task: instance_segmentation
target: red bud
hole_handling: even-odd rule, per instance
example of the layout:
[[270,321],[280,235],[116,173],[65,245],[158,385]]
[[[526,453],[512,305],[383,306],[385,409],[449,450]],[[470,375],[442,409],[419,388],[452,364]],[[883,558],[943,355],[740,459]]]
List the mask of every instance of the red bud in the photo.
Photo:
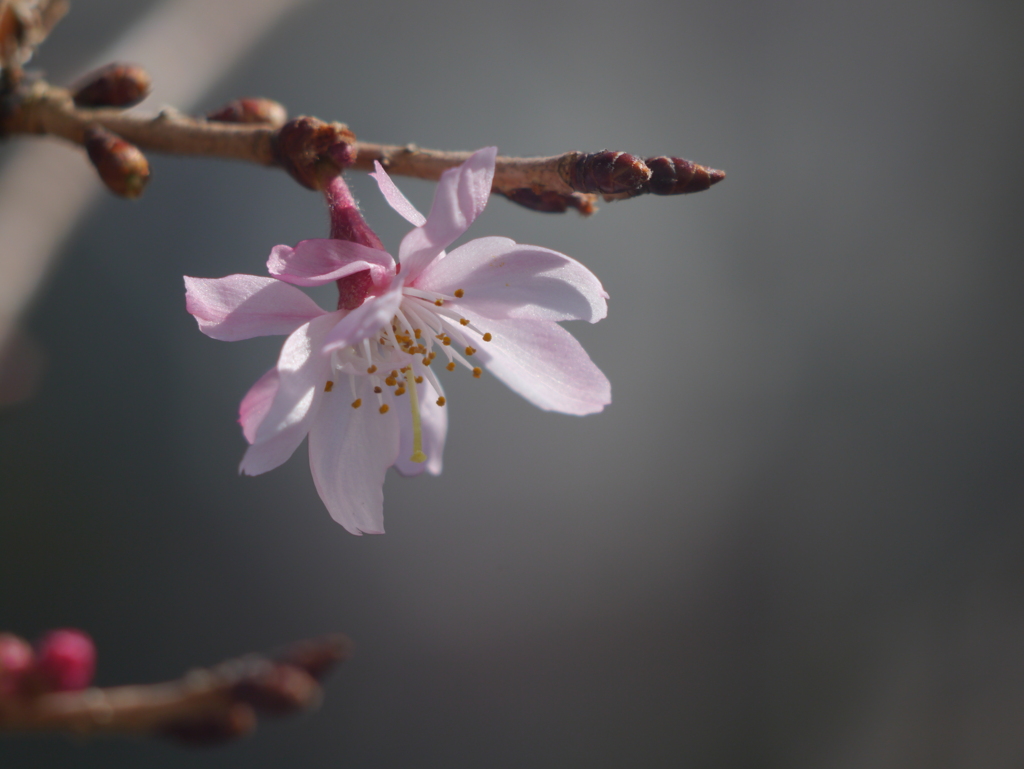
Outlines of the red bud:
[[92,680],[95,671],[96,653],[92,638],[82,631],[74,629],[61,629],[50,632],[37,643],[37,656],[33,670],[48,691],[73,691],[86,688]]
[[75,104],[81,107],[129,107],[142,101],[150,92],[151,78],[139,65],[115,63],[96,70],[79,79],[71,88]]
[[283,105],[275,101],[264,98],[241,98],[230,102],[219,109],[207,114],[206,118],[210,121],[249,124],[266,124],[279,126],[285,123],[287,119],[287,112]]
[[90,159],[98,172],[102,180],[111,191],[120,196],[132,199],[137,198],[141,195],[149,179],[150,174],[148,162],[139,149],[115,134],[99,126],[93,126],[85,130],[84,143]]

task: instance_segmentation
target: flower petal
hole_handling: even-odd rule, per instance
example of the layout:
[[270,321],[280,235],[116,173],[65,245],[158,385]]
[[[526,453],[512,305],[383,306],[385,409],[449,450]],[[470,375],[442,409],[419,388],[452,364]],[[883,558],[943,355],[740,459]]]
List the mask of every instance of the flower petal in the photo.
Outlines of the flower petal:
[[426,218],[421,214],[396,186],[379,162],[374,160],[376,171],[368,175],[375,179],[381,192],[390,206],[398,213],[415,227],[420,227],[426,222]]
[[324,339],[322,352],[326,354],[334,350],[361,343],[390,322],[400,305],[402,298],[402,278],[396,278],[387,292],[377,297],[370,297],[359,307],[349,312],[347,316],[338,323]]
[[384,251],[348,241],[332,239],[310,239],[299,242],[294,248],[284,245],[274,246],[267,263],[268,272],[283,281],[299,286],[319,286],[364,270],[370,270],[372,281],[375,287],[382,288],[387,286],[395,272],[395,263],[391,255]]
[[364,404],[357,408],[352,408],[347,387],[340,387],[324,394],[317,418],[310,432],[309,449],[311,471],[318,493],[334,519],[353,534],[383,533],[383,483],[387,468],[393,464],[398,454],[398,420],[393,410],[384,415],[378,412],[370,378],[357,376],[357,394]]
[[319,353],[324,337],[344,315],[344,310],[322,315],[299,328],[289,336],[282,349],[277,365],[278,385],[270,404],[255,430],[251,446],[242,461],[240,471],[253,476],[270,470],[284,462],[298,446],[309,430],[330,372],[330,359]]
[[448,254],[446,258],[430,263],[415,281],[416,288],[452,295],[461,288],[466,295],[450,306],[456,311],[463,306],[487,318],[513,318],[550,321],[577,320],[597,321],[607,316],[607,295],[596,276],[582,264],[565,255],[542,247],[518,244],[508,238],[488,237],[470,241]]
[[411,281],[451,243],[465,231],[486,206],[493,181],[496,147],[490,147],[476,151],[465,163],[444,172],[436,189],[431,211],[424,225],[409,232],[402,241],[399,252],[399,257],[406,280]]
[[239,414],[239,421],[242,426],[244,435],[250,444],[254,441],[257,429],[268,412],[279,385],[279,377],[276,367],[266,372],[250,389],[244,397],[240,405]]
[[400,446],[398,455],[394,465],[397,471],[405,476],[415,476],[427,471],[435,476],[442,472],[443,451],[447,432],[447,406],[439,406],[436,402],[441,393],[437,392],[426,377],[423,382],[417,385],[418,400],[421,422],[423,451],[427,456],[427,462],[417,463],[410,460],[413,449],[413,432],[411,408],[407,402],[397,399],[396,409],[399,422]]
[[202,332],[216,340],[233,341],[268,335],[290,334],[300,326],[325,312],[310,298],[293,287],[274,279],[242,274],[236,274],[217,279],[205,279],[185,276],[187,311],[195,317]]
[[481,342],[475,356],[496,376],[512,389],[541,409],[576,415],[582,415],[599,412],[611,401],[610,384],[579,343],[566,331],[555,323],[546,321],[491,320],[467,313],[467,317],[479,328],[492,334],[491,342]]

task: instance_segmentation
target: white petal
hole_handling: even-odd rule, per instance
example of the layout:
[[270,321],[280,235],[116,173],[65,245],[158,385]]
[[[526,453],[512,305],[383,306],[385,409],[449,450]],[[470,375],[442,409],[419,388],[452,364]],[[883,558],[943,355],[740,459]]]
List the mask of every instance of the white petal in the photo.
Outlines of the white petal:
[[357,395],[363,400],[360,408],[352,408],[349,387],[338,387],[324,394],[317,418],[311,429],[309,443],[310,467],[318,493],[334,519],[353,534],[383,533],[383,484],[386,471],[396,460],[399,445],[398,421],[393,409],[386,414],[379,414],[369,377],[357,377]]
[[234,341],[267,335],[290,334],[300,326],[325,312],[313,300],[301,291],[276,279],[236,273],[219,279],[205,279],[185,276],[187,311],[195,317],[202,333],[219,340]]
[[611,401],[610,384],[582,347],[570,334],[555,323],[546,321],[491,320],[468,314],[468,318],[482,331],[492,333],[492,342],[480,342],[475,356],[496,376],[512,389],[541,409],[576,415],[583,415],[599,412]]
[[449,306],[457,312],[462,306],[487,318],[514,318],[555,321],[570,320],[597,321],[607,316],[607,295],[596,276],[582,264],[563,254],[542,247],[518,244],[508,238],[488,237],[471,241],[454,250],[444,258],[431,262],[413,283],[414,287],[451,296],[460,288],[465,296]]

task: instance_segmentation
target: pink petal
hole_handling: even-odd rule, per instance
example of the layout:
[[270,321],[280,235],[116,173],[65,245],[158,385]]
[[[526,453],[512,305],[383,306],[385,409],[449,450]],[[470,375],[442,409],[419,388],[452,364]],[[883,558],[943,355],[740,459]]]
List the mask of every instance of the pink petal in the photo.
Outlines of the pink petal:
[[376,333],[391,321],[400,305],[402,297],[401,291],[403,283],[401,277],[394,279],[392,289],[377,297],[370,297],[359,307],[349,312],[347,316],[338,323],[323,341],[322,353],[326,354],[334,350],[358,344]]
[[268,335],[289,334],[313,318],[323,315],[324,311],[304,293],[293,287],[274,279],[236,273],[219,279],[205,279],[185,276],[187,311],[195,317],[202,332],[216,340],[233,341]]
[[449,295],[462,288],[466,295],[450,305],[455,312],[464,307],[485,317],[556,321],[567,320],[585,320],[594,323],[607,315],[607,295],[596,276],[582,264],[563,254],[541,247],[518,244],[508,238],[488,237],[471,241],[454,250],[444,258],[430,263],[415,281],[414,287]]
[[259,425],[264,419],[277,392],[279,383],[279,378],[276,367],[266,372],[250,389],[244,397],[240,405],[239,414],[239,421],[242,426],[244,435],[249,443],[253,443]]
[[294,248],[284,245],[274,246],[267,263],[268,272],[281,280],[295,285],[306,286],[322,285],[364,270],[370,270],[373,283],[378,288],[386,288],[395,272],[395,262],[387,252],[348,241],[332,239],[310,239],[299,242]]
[[397,459],[394,464],[397,471],[405,476],[415,476],[425,471],[438,476],[442,470],[443,451],[447,432],[447,406],[438,406],[436,402],[439,394],[425,377],[423,382],[417,385],[422,434],[423,450],[427,457],[427,461],[423,463],[412,462],[409,458],[413,450],[413,436],[411,408],[404,396],[397,399],[395,407],[399,422],[400,446]]
[[551,321],[492,320],[466,313],[467,317],[482,331],[492,333],[492,341],[479,343],[475,357],[484,363],[487,369],[512,389],[541,409],[577,415],[600,412],[610,401],[610,382],[593,363],[584,349],[569,333]]
[[414,226],[420,228],[427,220],[412,204],[397,187],[378,161],[373,161],[377,172],[368,174],[376,180],[380,190],[391,207]]
[[309,447],[310,467],[318,493],[334,519],[353,534],[383,533],[383,484],[386,471],[395,461],[399,446],[398,421],[393,409],[386,414],[379,413],[369,377],[357,377],[357,395],[363,400],[360,408],[353,408],[350,390],[347,384],[324,394],[317,418],[310,432]]
[[407,234],[401,243],[399,257],[406,280],[411,281],[450,244],[463,233],[484,209],[491,191],[497,148],[489,147],[477,151],[463,164],[444,172],[436,190],[430,214],[422,227],[418,227]]
[[[277,365],[278,385],[270,405],[256,428],[252,445],[246,453],[240,469],[246,474],[255,475],[274,468],[284,462],[298,446],[309,430],[330,373],[330,359],[320,354],[324,337],[344,315],[345,310],[324,314],[304,325],[291,334],[283,346]],[[253,396],[255,401],[264,395]]]

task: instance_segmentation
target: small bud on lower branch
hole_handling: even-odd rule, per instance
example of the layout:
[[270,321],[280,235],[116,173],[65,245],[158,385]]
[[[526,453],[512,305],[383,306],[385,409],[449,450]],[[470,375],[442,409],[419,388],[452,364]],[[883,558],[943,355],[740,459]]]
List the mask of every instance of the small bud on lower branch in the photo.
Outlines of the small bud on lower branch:
[[241,98],[232,101],[218,109],[207,114],[205,118],[209,121],[242,124],[262,124],[276,126],[282,126],[287,121],[287,112],[283,105],[270,99],[262,98]]
[[151,83],[149,75],[139,66],[131,64],[113,63],[92,72],[79,79],[70,89],[76,106],[83,107],[130,107],[140,102],[149,94]]
[[272,151],[275,159],[297,182],[310,189],[321,190],[328,181],[354,162],[355,152],[353,146],[356,136],[342,123],[326,123],[316,118],[304,116],[291,120],[279,129],[273,140]]
[[571,153],[567,154],[559,170],[563,178],[572,188],[579,191],[594,192],[606,195],[623,194],[627,195],[638,194],[644,188],[651,176],[651,172],[641,159],[629,153],[606,151],[588,154],[577,153],[574,159]]
[[102,180],[111,191],[120,196],[133,199],[141,195],[149,179],[150,174],[148,162],[140,150],[132,144],[100,126],[90,126],[84,133],[84,143],[90,159],[97,170]]

